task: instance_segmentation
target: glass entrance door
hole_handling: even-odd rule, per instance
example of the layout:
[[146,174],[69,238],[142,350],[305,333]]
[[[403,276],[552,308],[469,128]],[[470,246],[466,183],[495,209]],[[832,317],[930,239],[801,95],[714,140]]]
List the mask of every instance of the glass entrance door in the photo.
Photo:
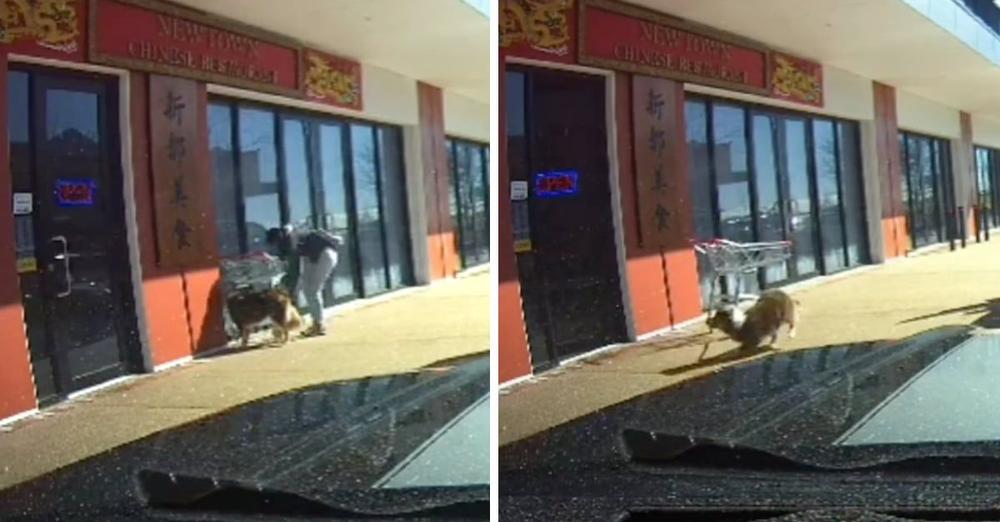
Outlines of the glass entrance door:
[[[526,182],[529,188],[526,206],[531,249],[518,253],[518,264],[529,344],[536,370],[556,364],[560,360],[612,343],[623,341],[627,336],[613,229],[604,103],[605,93],[604,79],[590,75],[517,67],[508,70],[506,91],[508,156],[511,180]],[[579,191],[563,197],[552,197],[544,192],[544,184],[535,182],[542,174],[570,171],[576,172]]]
[[23,260],[33,260],[20,263],[26,322],[40,398],[50,395],[64,395],[124,373],[139,364],[124,224],[124,215],[117,134],[113,131],[118,120],[114,84],[98,77],[57,75],[36,70],[11,72],[19,86],[12,88],[10,119],[15,192],[32,193],[31,211],[19,215],[18,251]]

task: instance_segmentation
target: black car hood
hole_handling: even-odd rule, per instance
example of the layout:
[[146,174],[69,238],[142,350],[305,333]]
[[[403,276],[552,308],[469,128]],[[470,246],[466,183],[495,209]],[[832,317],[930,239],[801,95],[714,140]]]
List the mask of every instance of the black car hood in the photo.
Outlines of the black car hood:
[[[681,463],[635,462],[622,437],[626,429],[648,434],[651,441],[659,434],[720,441],[822,466],[848,457],[861,466],[882,460],[926,455],[990,453],[1000,457],[1000,444],[961,442],[961,437],[947,441],[892,444],[878,438],[852,446],[848,438],[862,426],[873,426],[873,412],[887,411],[885,406],[924,372],[977,335],[969,327],[947,327],[899,341],[864,343],[779,353],[622,403],[500,448],[501,515],[506,520],[540,520],[546,516],[558,518],[646,520],[638,515],[628,518],[629,511],[667,520],[730,520],[716,511],[700,519],[699,509],[780,508],[756,517],[731,520],[762,520],[811,508],[871,508],[883,514],[900,514],[900,506],[931,508],[993,506],[998,480],[989,475],[926,477],[919,473],[863,473],[831,474],[809,470],[777,474],[766,470],[702,468]],[[657,511],[665,509],[682,510],[667,516]],[[914,412],[909,422],[920,423],[919,412]],[[902,442],[909,434],[896,428]],[[891,432],[882,426],[877,434]]]
[[[0,519],[55,519],[137,520],[158,519],[147,510],[136,479],[144,469],[186,476],[234,481],[252,487],[291,492],[306,498],[340,503],[353,498],[360,510],[380,507],[363,504],[376,483],[459,415],[478,402],[489,392],[489,359],[484,355],[453,366],[427,369],[395,375],[331,383],[300,389],[240,406],[201,420],[156,434],[0,492]],[[428,502],[416,493],[413,502]],[[430,498],[430,502],[447,501],[442,498]],[[469,488],[457,488],[467,495]]]

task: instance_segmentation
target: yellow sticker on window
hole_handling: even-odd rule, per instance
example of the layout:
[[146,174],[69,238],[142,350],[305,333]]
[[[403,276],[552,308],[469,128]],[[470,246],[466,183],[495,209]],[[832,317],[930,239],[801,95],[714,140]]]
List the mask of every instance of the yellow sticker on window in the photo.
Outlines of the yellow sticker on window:
[[17,266],[17,272],[20,273],[32,272],[37,271],[37,262],[35,257],[27,257],[23,258],[18,258],[16,266]]

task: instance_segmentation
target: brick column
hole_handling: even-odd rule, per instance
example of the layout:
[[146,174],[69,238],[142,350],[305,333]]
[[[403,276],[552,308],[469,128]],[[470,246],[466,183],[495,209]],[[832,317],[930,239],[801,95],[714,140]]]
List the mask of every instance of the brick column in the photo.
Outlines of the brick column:
[[450,190],[448,161],[446,153],[443,105],[443,95],[440,88],[418,81],[418,101],[422,164],[424,177],[424,192],[426,208],[428,252],[428,261],[431,280],[446,278],[454,275],[459,269],[456,241],[455,225],[451,220],[449,192]]
[[881,212],[881,229],[885,259],[903,256],[910,250],[910,240],[906,215],[902,197],[902,175],[901,155],[898,136],[898,125],[895,88],[889,85],[873,82],[877,167],[876,173],[879,181]]

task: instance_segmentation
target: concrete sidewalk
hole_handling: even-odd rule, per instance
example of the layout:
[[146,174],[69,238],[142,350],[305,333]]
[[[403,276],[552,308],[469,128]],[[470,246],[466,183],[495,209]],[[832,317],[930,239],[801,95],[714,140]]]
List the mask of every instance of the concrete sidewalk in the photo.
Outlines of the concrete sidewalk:
[[[796,339],[779,336],[778,350],[805,349],[835,344],[863,341],[897,339],[942,325],[971,324],[993,328],[1000,327],[1000,238],[951,252],[946,248],[839,275],[811,280],[791,291],[804,307]],[[710,335],[703,323],[699,323],[645,342],[631,344],[585,362],[579,362],[503,391],[500,403],[500,442],[506,444],[630,398],[655,391],[757,357],[765,357],[774,352],[737,353],[735,344],[718,332]],[[711,344],[706,352],[705,343],[710,340]]]
[[123,384],[52,407],[33,417],[7,427],[0,434],[0,489],[7,487],[156,432],[171,428],[234,406],[288,390],[325,382],[411,371],[441,361],[489,350],[491,277],[487,271],[446,281],[334,315],[327,337],[296,340],[283,347],[265,347],[239,352],[225,351],[158,374],[139,376]]

